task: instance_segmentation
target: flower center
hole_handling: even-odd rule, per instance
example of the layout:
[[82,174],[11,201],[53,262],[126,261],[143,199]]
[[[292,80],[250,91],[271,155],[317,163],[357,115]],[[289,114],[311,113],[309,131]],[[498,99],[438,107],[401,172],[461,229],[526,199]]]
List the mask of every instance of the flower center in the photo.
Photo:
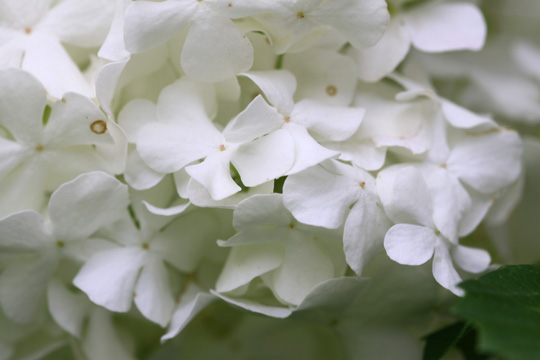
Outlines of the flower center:
[[329,85],[328,87],[327,85],[326,92],[327,94],[332,97],[336,95],[337,93],[337,88],[333,85]]
[[105,133],[107,130],[107,125],[105,121],[101,120],[96,120],[98,121],[94,121],[90,126],[91,131],[99,135]]

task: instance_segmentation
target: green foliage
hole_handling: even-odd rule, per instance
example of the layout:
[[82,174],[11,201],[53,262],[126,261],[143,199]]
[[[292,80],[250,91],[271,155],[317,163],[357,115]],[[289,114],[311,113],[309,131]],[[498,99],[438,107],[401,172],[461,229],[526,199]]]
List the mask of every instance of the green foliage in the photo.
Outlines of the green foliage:
[[458,302],[454,309],[456,313],[472,323],[480,332],[479,347],[483,350],[495,353],[509,360],[523,360],[540,359],[540,265],[517,265],[515,266],[504,266],[475,280],[468,280],[460,285],[466,292],[465,297]]
[[461,322],[457,322],[439,330],[425,337],[426,343],[422,360],[440,360],[454,347],[460,350],[465,360],[487,360],[489,356],[478,353],[476,349],[477,332],[470,326],[470,323]]

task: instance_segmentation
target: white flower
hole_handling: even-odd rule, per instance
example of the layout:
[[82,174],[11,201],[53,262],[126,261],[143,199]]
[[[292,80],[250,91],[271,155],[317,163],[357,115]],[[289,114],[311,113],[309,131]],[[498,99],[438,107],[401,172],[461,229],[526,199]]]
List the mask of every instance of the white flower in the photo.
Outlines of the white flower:
[[[292,137],[285,131],[277,130],[281,124],[281,119],[274,109],[267,105],[261,97],[257,97],[245,110],[232,120],[221,133],[212,122],[204,109],[204,96],[196,84],[184,79],[164,89],[160,97],[156,110],[157,121],[150,122],[138,131],[137,140],[137,151],[144,162],[151,168],[160,173],[174,173],[186,167],[186,172],[206,189],[213,199],[220,200],[239,192],[242,188],[231,178],[230,163],[237,169],[244,184],[249,187],[257,186],[284,175],[291,167],[294,157],[294,146]],[[189,165],[198,160],[203,160],[200,164]]]
[[337,152],[330,150],[319,144],[319,142],[338,141],[344,141],[353,135],[360,125],[365,113],[364,109],[339,106],[333,106],[310,99],[301,100],[295,104],[293,97],[296,90],[296,80],[290,72],[283,70],[276,70],[272,71],[265,71],[251,72],[243,74],[255,83],[259,87],[273,107],[265,106],[275,113],[273,121],[275,130],[280,129],[288,132],[294,141],[294,165],[285,173],[288,175],[293,174],[330,158],[337,156]]
[[323,34],[333,28],[346,38],[354,47],[363,48],[374,45],[381,37],[390,18],[384,1],[378,0],[365,0],[361,1],[353,0],[274,0],[261,2],[261,5],[266,6],[265,14],[255,16],[256,19],[264,25],[264,30],[268,31],[271,35],[276,53],[285,53],[290,47],[303,40],[309,35],[315,35],[306,43],[311,44]]
[[177,0],[170,0],[161,2],[141,1],[133,2],[128,6],[125,16],[125,34],[126,48],[133,53],[139,53],[163,42],[189,27],[187,37],[183,45],[181,61],[182,68],[189,77],[197,81],[214,82],[224,80],[241,72],[249,70],[253,62],[253,48],[246,36],[234,23],[230,18],[240,18],[253,13],[253,4],[237,1],[228,3],[214,0],[205,1]]
[[392,17],[386,31],[380,41],[368,49],[351,49],[350,53],[357,63],[358,74],[361,80],[372,82],[378,81],[393,71],[406,56],[409,51],[411,44],[420,51],[432,53],[461,50],[480,50],[484,45],[487,29],[482,13],[475,5],[461,2],[430,2],[418,6],[408,11],[403,11]]
[[241,202],[235,209],[233,223],[239,233],[226,241],[220,242],[221,246],[233,247],[230,255],[216,284],[216,291],[226,295],[239,296],[268,287],[279,301],[285,304],[299,305],[316,285],[330,279],[342,276],[346,267],[340,239],[340,232],[322,229],[302,224],[294,220],[283,204],[282,194],[255,195]]
[[41,0],[1,0],[0,5],[0,68],[11,67],[20,67],[36,76],[45,86],[52,96],[59,98],[66,92],[71,91],[91,97],[95,95],[91,86],[86,81],[78,68],[65,49],[63,44],[70,44],[80,47],[99,47],[105,38],[112,19],[114,8],[114,2],[106,0],[63,0],[59,1]]
[[7,130],[9,137],[0,138],[0,152],[2,156],[0,162],[0,216],[23,209],[34,209],[39,210],[44,201],[45,191],[53,191],[61,184],[84,172],[95,170],[102,170],[112,173],[119,173],[123,170],[124,144],[123,135],[89,99],[74,93],[66,93],[62,99],[53,103],[51,107],[47,106],[46,94],[41,84],[31,75],[23,71],[15,69],[0,70],[0,125]]
[[[94,234],[100,229],[118,220],[127,209],[128,201],[127,187],[109,175],[101,172],[94,172],[81,175],[74,180],[61,186],[52,194],[48,209],[49,221],[45,222],[39,213],[31,210],[22,211],[11,215],[0,220],[0,246],[8,252],[14,252],[14,256],[0,276],[0,304],[7,316],[15,321],[25,323],[33,320],[38,310],[49,280],[56,268],[58,261],[64,257],[83,258],[102,247],[108,247],[107,243]],[[16,256],[17,253],[27,254],[20,257]]]
[[400,264],[409,265],[421,265],[433,257],[433,274],[437,282],[457,295],[463,295],[464,291],[456,286],[462,280],[454,268],[453,261],[466,272],[477,273],[485,271],[490,263],[490,256],[485,250],[466,247],[458,244],[456,239],[449,239],[438,230],[433,219],[433,205],[427,185],[418,169],[411,167],[404,167],[396,173],[391,185],[381,198],[389,216],[396,224],[389,229],[384,240],[384,246],[389,257]]
[[93,302],[115,312],[127,312],[131,307],[132,300],[146,318],[164,327],[168,324],[176,307],[175,291],[171,284],[170,276],[166,264],[170,265],[185,274],[195,273],[207,251],[208,246],[214,242],[213,234],[219,229],[215,220],[207,213],[199,211],[188,213],[174,220],[170,217],[158,217],[149,215],[142,207],[137,213],[140,224],[140,230],[136,229],[130,218],[109,231],[108,236],[116,242],[111,248],[95,253],[83,266],[72,282],[86,293]]
[[349,265],[359,276],[364,268],[382,249],[382,240],[390,224],[383,211],[376,192],[374,179],[371,175],[360,169],[331,160],[288,177],[283,188],[285,206],[296,219],[306,224],[333,229],[339,228],[345,221],[343,241],[344,252]]

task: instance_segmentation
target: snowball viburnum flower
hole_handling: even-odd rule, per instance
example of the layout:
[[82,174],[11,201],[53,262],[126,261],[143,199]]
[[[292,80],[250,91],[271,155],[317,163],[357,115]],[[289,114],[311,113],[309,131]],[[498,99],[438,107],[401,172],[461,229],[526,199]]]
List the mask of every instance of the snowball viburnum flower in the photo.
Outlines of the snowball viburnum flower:
[[368,263],[383,249],[382,244],[383,237],[390,225],[379,201],[375,186],[375,181],[370,174],[360,169],[332,160],[327,161],[286,178],[283,190],[285,207],[289,210],[296,219],[306,224],[333,229],[337,229],[345,222],[343,239],[344,251],[348,264],[359,276],[364,266]]
[[374,45],[380,38],[384,32],[389,19],[386,3],[380,0],[330,0],[326,1],[318,0],[273,0],[261,2],[266,8],[265,14],[254,16],[271,36],[276,53],[284,53],[293,45],[303,40],[309,35],[315,35],[307,42],[312,44],[318,37],[333,28],[348,40],[354,47],[363,48]]
[[339,231],[322,229],[297,222],[283,205],[283,196],[279,194],[255,195],[239,203],[235,210],[233,223],[239,233],[227,240],[220,242],[220,246],[233,247],[216,285],[216,292],[237,297],[250,293],[250,283],[253,283],[253,289],[268,286],[278,300],[284,304],[299,305],[315,286],[327,280],[343,275],[346,267]]
[[[285,131],[276,129],[281,125],[281,120],[274,109],[268,106],[260,96],[253,100],[247,108],[237,116],[220,132],[212,122],[204,108],[203,98],[195,96],[197,85],[183,78],[163,90],[156,108],[157,121],[150,122],[140,129],[137,138],[137,151],[144,162],[151,168],[160,173],[174,173],[185,167],[187,173],[207,190],[213,199],[220,200],[239,192],[241,188],[231,177],[230,163],[237,169],[244,185],[251,187],[259,185],[284,175],[291,168],[294,157],[294,139]],[[202,163],[191,163],[202,159]]]
[[138,53],[148,49],[174,36],[189,27],[188,33],[183,46],[181,61],[182,68],[187,75],[194,80],[209,82],[215,82],[227,79],[241,72],[249,70],[253,62],[253,49],[249,40],[242,30],[237,27],[231,19],[238,18],[250,15],[257,6],[244,1],[227,2],[214,0],[197,1],[185,0],[168,0],[162,2],[140,1],[133,2],[128,6],[125,16],[125,35],[126,49],[134,53]]
[[364,81],[375,82],[392,72],[406,56],[411,45],[420,51],[432,53],[461,50],[480,50],[484,44],[487,30],[485,21],[481,12],[475,5],[462,2],[430,2],[393,15],[386,31],[380,41],[368,49],[352,48],[350,53],[357,63],[359,78]]
[[[127,312],[131,307],[132,300],[146,318],[164,327],[168,325],[176,306],[175,290],[172,285],[166,264],[186,274],[193,273],[199,265],[207,247],[216,240],[212,236],[217,228],[215,220],[207,212],[198,211],[188,212],[175,219],[171,216],[165,217],[153,216],[141,208],[138,212],[140,223],[140,231],[130,219],[126,219],[110,230],[108,237],[114,240],[109,248],[94,254],[83,266],[72,282],[87,294],[93,302],[115,312]],[[179,304],[183,298],[179,297]]]
[[0,216],[24,209],[40,209],[45,199],[45,191],[53,191],[61,184],[84,172],[95,170],[101,170],[112,173],[120,173],[123,168],[124,148],[125,144],[122,133],[118,131],[115,124],[111,123],[95,104],[81,95],[74,93],[68,93],[48,107],[45,89],[32,75],[17,69],[0,70],[0,126],[6,130],[7,135],[0,138]]
[[274,131],[283,130],[290,134],[294,141],[294,163],[285,175],[293,174],[330,158],[337,156],[338,152],[326,148],[318,142],[344,141],[353,135],[358,129],[364,117],[365,109],[330,105],[309,99],[304,99],[295,104],[293,97],[296,90],[296,79],[290,72],[283,70],[275,70],[271,71],[256,71],[243,74],[255,83],[262,91],[272,106],[266,104],[267,112],[273,112]]
[[44,0],[1,0],[0,5],[0,68],[11,67],[20,67],[36,76],[45,86],[48,92],[53,96],[60,99],[65,92],[75,92],[91,97],[95,96],[91,86],[84,78],[78,67],[70,57],[63,44],[68,44],[88,48],[100,46],[105,39],[113,17],[114,9],[114,1],[102,0],[62,0],[58,1]]
[[[384,246],[389,257],[393,260],[404,265],[421,265],[433,257],[433,274],[437,282],[457,295],[463,295],[464,291],[456,286],[462,281],[453,264],[454,262],[465,271],[473,273],[479,273],[486,270],[491,260],[489,255],[485,250],[466,247],[458,244],[457,239],[449,239],[438,230],[434,222],[432,200],[426,183],[420,171],[410,166],[399,169],[392,180],[385,179],[385,186],[378,186],[382,202],[389,216],[396,224],[389,229],[385,236]],[[385,177],[384,173],[379,175],[381,179]]]
[[[5,251],[14,253],[13,260],[0,275],[0,304],[5,313],[12,319],[19,322],[31,322],[35,317],[47,286],[48,281],[62,258],[81,259],[102,247],[107,247],[107,242],[95,234],[98,230],[119,220],[129,203],[127,187],[111,176],[101,172],[94,172],[81,175],[70,182],[63,184],[52,194],[48,208],[49,221],[44,221],[40,213],[30,210],[22,211],[0,219],[0,247]],[[17,253],[27,254],[19,258]]]

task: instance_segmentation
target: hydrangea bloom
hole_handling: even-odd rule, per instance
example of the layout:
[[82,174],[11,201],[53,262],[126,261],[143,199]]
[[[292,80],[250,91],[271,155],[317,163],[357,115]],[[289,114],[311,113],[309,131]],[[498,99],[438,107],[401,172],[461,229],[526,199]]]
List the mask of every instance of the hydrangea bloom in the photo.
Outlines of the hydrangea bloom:
[[[463,293],[458,283],[506,262],[519,261],[521,246],[508,241],[521,196],[538,177],[539,141],[506,127],[513,120],[527,123],[518,130],[540,123],[538,78],[540,53],[534,35],[501,29],[498,37],[488,37],[484,10],[478,2],[390,0],[174,0],[152,1],[0,0],[0,360],[49,358],[124,359],[198,359],[259,357],[293,359],[359,358],[385,360],[421,358],[422,336],[447,322],[448,304]],[[526,201],[528,214],[537,213],[537,205]],[[379,344],[395,344],[384,352]]]

